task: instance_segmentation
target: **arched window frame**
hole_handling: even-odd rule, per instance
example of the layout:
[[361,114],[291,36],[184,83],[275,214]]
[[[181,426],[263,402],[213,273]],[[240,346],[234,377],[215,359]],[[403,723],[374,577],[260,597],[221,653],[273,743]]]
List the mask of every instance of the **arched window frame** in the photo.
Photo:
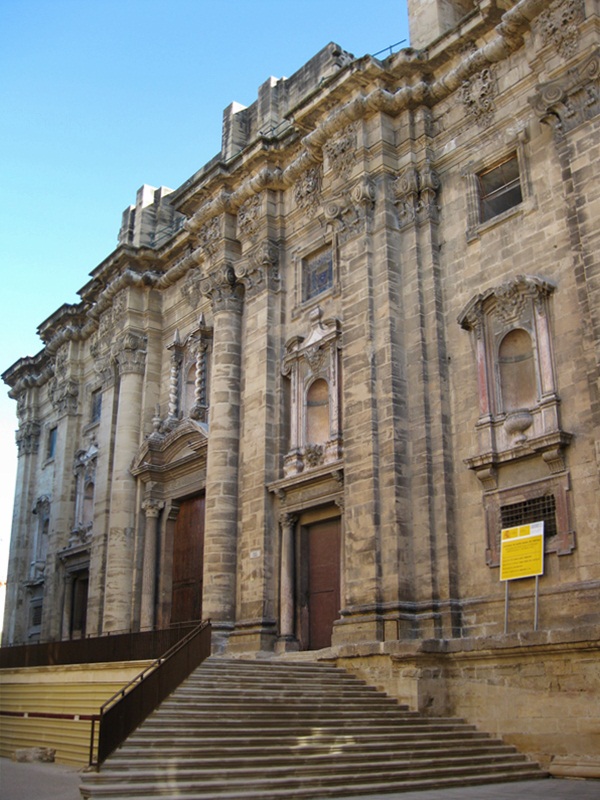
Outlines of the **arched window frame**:
[[[556,286],[539,276],[518,275],[504,283],[474,297],[459,316],[459,324],[472,335],[477,365],[479,416],[476,427],[478,439],[478,455],[467,459],[468,466],[473,469],[488,489],[496,488],[496,469],[500,464],[540,453],[552,473],[565,471],[564,448],[572,437],[561,429],[556,374],[552,349],[551,310],[550,301]],[[503,403],[499,353],[501,344],[509,333],[522,328],[531,338],[537,400],[528,408],[506,410]]]
[[[290,380],[290,425],[289,448],[284,460],[284,476],[289,477],[317,467],[339,461],[342,453],[341,418],[341,381],[339,352],[340,346],[340,326],[337,320],[322,320],[322,309],[318,307],[310,313],[311,330],[307,338],[298,336],[288,340],[282,371]],[[328,435],[323,442],[308,442],[308,396],[310,389],[318,380],[324,380],[328,388]]]

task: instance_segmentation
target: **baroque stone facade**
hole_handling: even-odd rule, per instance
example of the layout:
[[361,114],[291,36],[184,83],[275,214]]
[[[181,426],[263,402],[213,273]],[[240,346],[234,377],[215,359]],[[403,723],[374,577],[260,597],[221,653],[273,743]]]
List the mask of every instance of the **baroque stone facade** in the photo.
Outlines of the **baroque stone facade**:
[[[508,736],[547,764],[553,758],[586,759],[599,749],[592,704],[578,703],[578,720],[567,714],[571,693],[586,698],[599,689],[589,658],[597,658],[600,623],[600,232],[599,3],[595,0],[409,0],[412,45],[384,60],[354,57],[331,43],[291,78],[265,82],[250,109],[234,103],[225,110],[221,153],[175,191],[144,186],[123,217],[118,248],[93,270],[77,304],[63,306],[39,327],[44,349],[15,363],[2,375],[17,403],[19,464],[3,644],[94,635],[211,618],[216,649],[233,653],[314,651],[358,671],[418,707],[463,715]],[[501,583],[502,530],[543,521],[544,568],[540,576]],[[523,722],[518,731],[492,709],[511,696],[543,719],[543,731]]]

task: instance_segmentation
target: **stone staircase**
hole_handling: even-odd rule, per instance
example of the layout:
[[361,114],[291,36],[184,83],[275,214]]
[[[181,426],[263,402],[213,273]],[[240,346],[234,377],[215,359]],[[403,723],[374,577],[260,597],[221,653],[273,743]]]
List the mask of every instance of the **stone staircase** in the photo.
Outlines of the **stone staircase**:
[[100,771],[84,774],[81,789],[83,798],[149,798],[201,800],[268,800],[343,797],[546,777],[541,770],[509,746],[456,719],[423,717],[341,669],[307,662],[291,663],[231,660],[211,657],[186,680],[103,765]]

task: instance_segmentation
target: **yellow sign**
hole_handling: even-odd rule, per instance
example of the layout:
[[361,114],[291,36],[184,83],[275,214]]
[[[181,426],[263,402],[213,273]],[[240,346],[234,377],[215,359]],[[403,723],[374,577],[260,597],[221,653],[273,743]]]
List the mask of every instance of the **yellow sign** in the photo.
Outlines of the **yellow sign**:
[[501,530],[501,548],[500,577],[501,581],[530,577],[543,574],[544,538],[543,534],[544,524],[543,521]]

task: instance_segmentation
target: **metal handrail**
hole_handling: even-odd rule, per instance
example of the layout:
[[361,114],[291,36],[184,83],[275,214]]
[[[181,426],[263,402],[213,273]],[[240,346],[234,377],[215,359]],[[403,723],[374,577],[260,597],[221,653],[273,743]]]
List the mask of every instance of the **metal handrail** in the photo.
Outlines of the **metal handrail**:
[[[161,656],[143,670],[103,704],[98,715],[93,716],[91,729],[89,766],[98,768],[103,762],[182,681],[210,654],[210,621],[204,621]],[[94,760],[95,721],[99,722],[97,756]]]
[[154,659],[169,649],[199,623],[195,622],[191,625],[187,623],[178,623],[167,628],[153,629],[135,632],[129,631],[114,631],[98,636],[89,636],[79,639],[71,639],[23,645],[11,645],[0,648],[0,669],[12,668],[52,666],[71,664],[147,660]]

